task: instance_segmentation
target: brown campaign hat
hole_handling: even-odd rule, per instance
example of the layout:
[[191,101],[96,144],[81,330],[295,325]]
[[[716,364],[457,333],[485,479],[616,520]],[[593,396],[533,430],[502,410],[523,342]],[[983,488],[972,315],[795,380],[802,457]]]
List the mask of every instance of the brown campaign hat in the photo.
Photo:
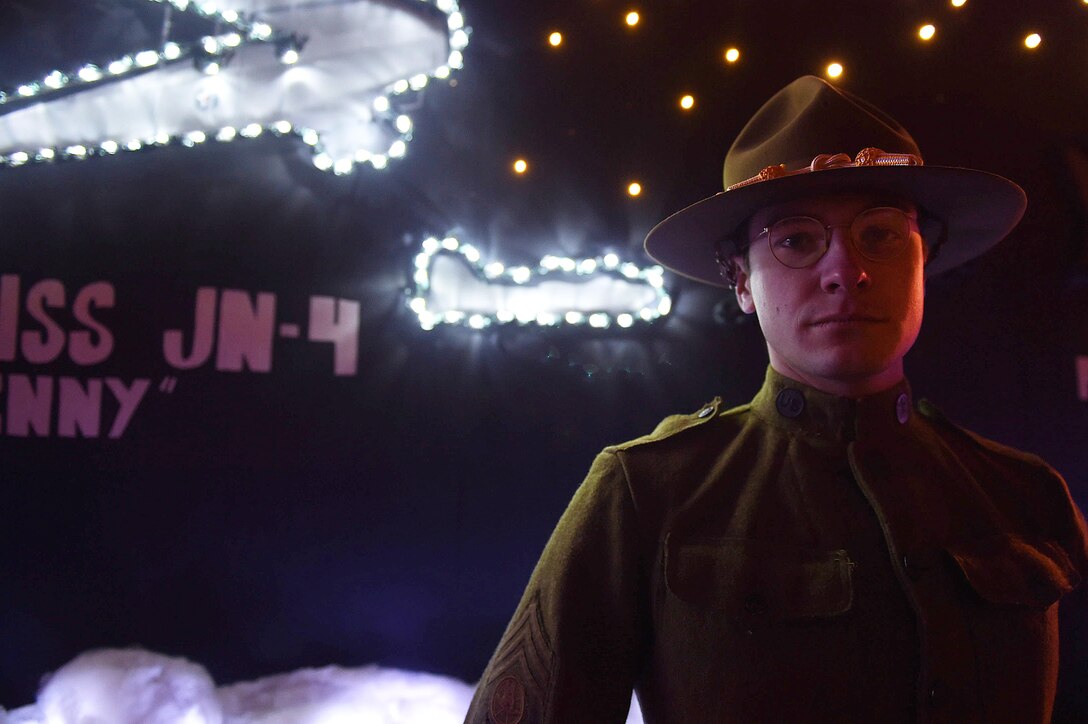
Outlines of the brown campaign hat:
[[924,165],[916,142],[898,122],[866,101],[815,76],[804,76],[789,84],[766,102],[746,124],[725,156],[723,175],[725,190],[673,214],[652,229],[645,240],[646,251],[655,261],[680,274],[712,285],[725,286],[715,255],[719,244],[746,233],[740,226],[763,206],[800,196],[852,191],[887,193],[912,199],[918,207],[921,233],[931,251],[926,273],[933,275],[954,267],[987,251],[1014,228],[1026,209],[1026,195],[1016,183],[994,174],[965,168]]

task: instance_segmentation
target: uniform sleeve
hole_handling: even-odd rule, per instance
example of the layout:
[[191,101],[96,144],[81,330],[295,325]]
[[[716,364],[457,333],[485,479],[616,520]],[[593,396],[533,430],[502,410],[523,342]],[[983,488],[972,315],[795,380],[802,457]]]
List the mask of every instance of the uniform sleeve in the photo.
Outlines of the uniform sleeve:
[[602,451],[556,527],[532,575],[520,603],[482,677],[466,719],[466,724],[608,724],[624,722],[650,633],[647,603],[644,541],[622,465],[613,452]]
[[1071,583],[1074,588],[1088,577],[1088,526],[1082,513],[1078,508],[1070,493],[1068,486],[1060,474],[1047,466],[1048,511],[1047,530],[1068,557],[1071,568],[1075,571]]

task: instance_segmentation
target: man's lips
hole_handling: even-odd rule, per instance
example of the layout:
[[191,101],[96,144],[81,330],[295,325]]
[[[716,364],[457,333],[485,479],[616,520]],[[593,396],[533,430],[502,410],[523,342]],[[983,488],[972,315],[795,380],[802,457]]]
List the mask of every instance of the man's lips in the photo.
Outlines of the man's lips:
[[884,318],[873,315],[857,313],[843,313],[828,315],[816,318],[809,323],[810,326],[823,326],[879,323],[888,321]]

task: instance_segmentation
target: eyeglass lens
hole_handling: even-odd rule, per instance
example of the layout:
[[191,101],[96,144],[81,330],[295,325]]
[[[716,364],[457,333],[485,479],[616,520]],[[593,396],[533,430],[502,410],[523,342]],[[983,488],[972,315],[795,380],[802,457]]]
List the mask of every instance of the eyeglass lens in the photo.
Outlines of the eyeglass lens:
[[[910,220],[904,211],[893,207],[878,207],[864,211],[856,217],[850,226],[850,235],[855,247],[862,255],[871,260],[880,261],[892,258],[906,246],[910,236]],[[782,219],[774,223],[768,230],[771,251],[780,262],[789,267],[802,268],[815,264],[826,252],[830,242],[832,226],[826,226],[817,219],[801,216]]]

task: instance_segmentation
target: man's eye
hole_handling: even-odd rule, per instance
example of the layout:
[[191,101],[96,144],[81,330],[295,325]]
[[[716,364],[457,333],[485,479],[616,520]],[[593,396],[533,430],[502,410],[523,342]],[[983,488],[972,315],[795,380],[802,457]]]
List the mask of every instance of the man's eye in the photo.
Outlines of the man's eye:
[[904,237],[897,229],[878,225],[873,225],[863,229],[859,235],[859,242],[865,249],[876,253],[883,253],[895,250],[902,244]]
[[815,247],[816,243],[816,239],[811,233],[805,232],[794,232],[778,237],[775,243],[775,246],[782,249],[787,249],[801,251],[808,251]]

